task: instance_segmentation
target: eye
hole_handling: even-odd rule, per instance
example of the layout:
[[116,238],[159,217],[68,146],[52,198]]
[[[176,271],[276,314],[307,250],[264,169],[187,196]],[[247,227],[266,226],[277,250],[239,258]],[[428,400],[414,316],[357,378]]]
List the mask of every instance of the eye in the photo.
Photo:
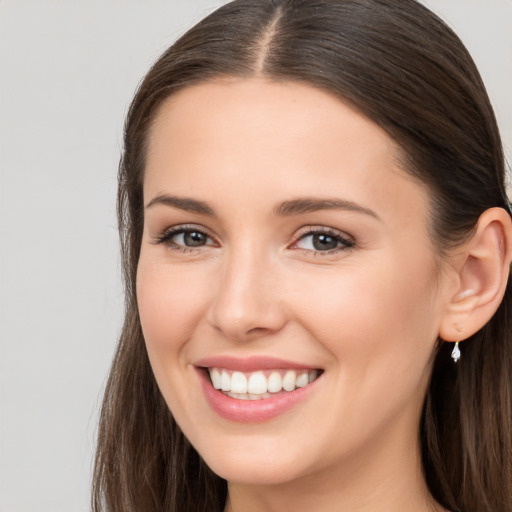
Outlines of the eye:
[[155,243],[166,245],[175,250],[189,251],[206,246],[216,245],[212,238],[210,237],[204,232],[194,227],[189,228],[181,226],[176,226],[178,227],[168,229],[162,234],[156,237]]
[[298,240],[293,244],[292,248],[296,248],[317,253],[333,253],[349,249],[355,245],[354,241],[346,236],[330,228],[309,228],[309,230],[305,233],[300,234]]
[[204,233],[197,231],[181,231],[183,232],[176,233],[170,238],[175,244],[190,247],[197,247],[201,246],[206,245],[208,241],[208,237]]

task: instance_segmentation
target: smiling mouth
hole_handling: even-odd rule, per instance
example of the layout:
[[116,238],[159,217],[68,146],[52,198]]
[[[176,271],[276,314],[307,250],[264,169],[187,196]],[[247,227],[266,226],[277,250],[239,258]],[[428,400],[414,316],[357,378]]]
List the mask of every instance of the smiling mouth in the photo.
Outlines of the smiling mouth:
[[277,369],[248,372],[235,371],[216,367],[207,368],[212,386],[227,396],[239,400],[260,400],[270,398],[280,394],[292,392],[297,389],[306,387],[320,376],[323,370],[312,369],[290,370]]

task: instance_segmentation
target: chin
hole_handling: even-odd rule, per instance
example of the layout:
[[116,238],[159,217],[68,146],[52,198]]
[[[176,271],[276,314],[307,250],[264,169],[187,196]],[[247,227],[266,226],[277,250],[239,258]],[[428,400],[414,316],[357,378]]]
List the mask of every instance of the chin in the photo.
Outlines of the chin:
[[216,461],[212,464],[206,461],[212,471],[219,476],[229,482],[250,485],[272,485],[283,484],[295,480],[301,476],[298,470],[296,462],[292,465],[284,463],[276,464],[274,462],[262,461],[255,462],[251,461],[236,459],[230,460]]
[[276,443],[265,437],[258,439],[258,435],[250,436],[243,436],[237,440],[235,434],[224,444],[219,438],[217,443],[210,442],[207,447],[202,443],[195,448],[212,471],[222,478],[230,482],[259,485],[269,485],[286,483],[305,475],[308,471],[308,465],[304,451],[296,449],[290,450],[283,449],[286,445],[286,438],[282,438]]

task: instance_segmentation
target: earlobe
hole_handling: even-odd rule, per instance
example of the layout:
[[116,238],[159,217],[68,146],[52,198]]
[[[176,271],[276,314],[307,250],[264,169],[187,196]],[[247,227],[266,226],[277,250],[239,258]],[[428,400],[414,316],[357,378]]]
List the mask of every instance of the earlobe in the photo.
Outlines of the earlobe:
[[458,284],[455,292],[449,299],[441,322],[439,337],[446,341],[458,341],[468,338],[479,330],[487,323],[497,310],[502,300],[510,271],[510,266],[512,258],[512,222],[509,214],[503,208],[492,208],[485,211],[480,217],[473,235],[456,257],[455,269]]

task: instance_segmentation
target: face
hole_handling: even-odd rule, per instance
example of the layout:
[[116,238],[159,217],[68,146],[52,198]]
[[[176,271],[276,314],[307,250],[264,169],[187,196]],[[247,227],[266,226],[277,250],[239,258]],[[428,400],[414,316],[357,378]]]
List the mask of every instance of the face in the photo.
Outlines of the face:
[[384,131],[335,97],[305,85],[248,79],[204,83],[179,92],[162,105],[150,132],[144,186],[144,231],[137,278],[137,294],[142,326],[153,371],[164,398],[185,434],[215,473],[233,482],[282,483],[317,474],[336,474],[366,464],[390,463],[417,450],[418,423],[443,309],[443,285],[427,230],[428,194],[399,168],[397,147]]

